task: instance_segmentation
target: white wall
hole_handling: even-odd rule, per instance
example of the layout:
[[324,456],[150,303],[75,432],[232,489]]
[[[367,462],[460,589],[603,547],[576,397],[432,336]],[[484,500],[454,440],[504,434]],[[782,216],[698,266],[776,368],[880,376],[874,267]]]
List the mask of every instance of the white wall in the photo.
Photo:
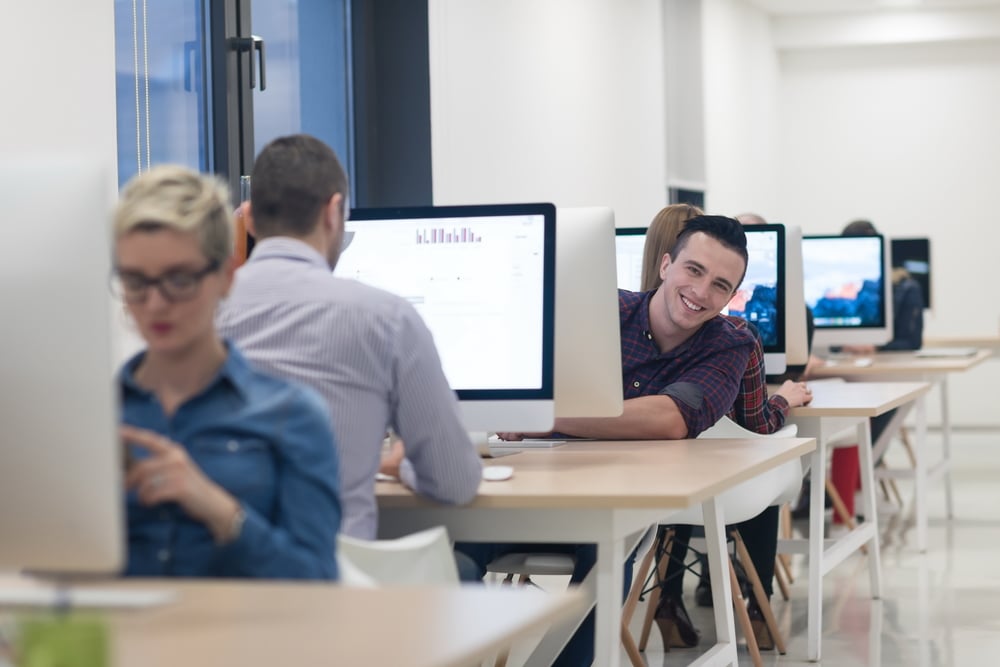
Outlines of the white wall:
[[[807,231],[836,232],[851,218],[867,217],[889,236],[929,236],[932,244],[934,310],[925,319],[925,335],[997,334],[1000,317],[1000,301],[995,296],[997,250],[1000,246],[1000,203],[997,186],[1000,181],[1000,40],[930,41],[926,43],[786,50],[782,54],[780,103],[783,113],[779,178],[781,209],[788,220],[798,220]],[[952,416],[957,425],[1000,425],[995,399],[999,365],[991,363],[952,380]]]
[[779,73],[777,56],[773,46],[770,22],[765,13],[738,0],[705,0],[703,53],[705,76],[705,123],[707,184],[706,207],[710,213],[730,215],[751,211],[775,221],[784,221],[781,203],[778,196],[779,126],[780,111],[778,95]]
[[[113,3],[103,0],[52,0],[48,2],[5,2],[0,5],[0,25],[7,26],[0,44],[0,89],[4,98],[0,111],[0,154],[5,159],[15,159],[22,154],[70,153],[90,157],[104,164],[108,172],[108,194],[109,206],[116,196],[116,119]],[[116,310],[116,358],[135,347],[134,339],[127,339],[118,306]],[[44,202],[40,202],[40,215],[44,216]],[[101,228],[94,233],[106,234],[108,230]]]
[[429,0],[433,175],[435,204],[548,201],[564,206],[612,205],[619,226],[645,225],[666,201],[666,179],[663,46],[660,0]]

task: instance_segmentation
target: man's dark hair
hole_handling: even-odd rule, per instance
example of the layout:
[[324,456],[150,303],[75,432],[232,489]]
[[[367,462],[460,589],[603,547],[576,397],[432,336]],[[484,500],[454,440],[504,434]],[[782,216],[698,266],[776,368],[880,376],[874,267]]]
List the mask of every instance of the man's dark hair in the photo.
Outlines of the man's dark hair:
[[332,149],[321,141],[309,135],[300,134],[278,138],[267,144],[257,157],[252,173],[251,192],[251,208],[256,232],[259,238],[283,235],[299,237],[306,236],[314,230],[322,209],[334,194],[341,193],[346,199],[348,186],[346,173]]
[[871,221],[863,219],[859,219],[851,222],[844,227],[841,235],[846,237],[873,236],[879,234]]
[[674,260],[681,252],[693,234],[700,232],[712,237],[725,247],[737,253],[743,258],[744,265],[740,280],[740,284],[745,276],[748,259],[747,241],[743,227],[738,220],[724,216],[702,215],[689,219],[678,237],[671,253],[671,259]]

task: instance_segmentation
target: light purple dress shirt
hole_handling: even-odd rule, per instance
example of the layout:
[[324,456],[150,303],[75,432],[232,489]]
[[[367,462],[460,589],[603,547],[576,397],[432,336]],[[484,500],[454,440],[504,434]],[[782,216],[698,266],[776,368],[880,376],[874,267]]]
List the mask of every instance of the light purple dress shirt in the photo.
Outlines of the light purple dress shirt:
[[375,539],[377,528],[377,509],[374,493],[374,478],[379,466],[384,436],[389,426],[404,440],[407,455],[401,470],[402,481],[419,494],[443,503],[462,504],[473,500],[481,480],[481,463],[458,416],[457,400],[448,385],[430,332],[412,305],[398,296],[354,281],[334,277],[325,258],[308,244],[288,237],[275,237],[258,242],[248,262],[237,271],[235,283],[217,316],[218,334],[234,342],[249,360],[262,371],[310,385],[328,402],[339,449],[343,534],[364,539]]

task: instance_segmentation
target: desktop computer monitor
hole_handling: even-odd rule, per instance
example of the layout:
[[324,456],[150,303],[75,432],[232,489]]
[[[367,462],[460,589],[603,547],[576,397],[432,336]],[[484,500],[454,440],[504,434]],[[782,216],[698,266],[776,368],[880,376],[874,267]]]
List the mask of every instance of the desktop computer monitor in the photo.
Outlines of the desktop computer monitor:
[[617,275],[617,285],[619,289],[637,292],[641,290],[641,283],[643,268],[643,260],[645,240],[647,231],[647,227],[616,228],[615,236]]
[[[786,310],[785,277],[786,251],[784,226],[772,224],[746,227],[749,258],[746,279],[724,312],[753,322],[760,333],[765,353],[765,366],[767,374],[780,374],[786,371]],[[639,291],[642,269],[646,227],[616,229],[616,244],[618,288]],[[803,305],[800,319],[804,330],[805,314]]]
[[784,373],[786,369],[786,351],[785,238],[785,226],[778,224],[763,224],[743,227],[747,240],[748,260],[746,274],[742,283],[723,313],[743,319],[755,325],[763,344],[766,374],[773,375]]
[[118,404],[112,371],[109,219],[114,189],[110,171],[92,161],[67,157],[5,157],[0,164],[0,302],[4,305],[0,329],[0,371],[5,387],[0,398],[0,570],[23,569],[39,572],[114,572],[124,563],[124,506],[122,449],[117,436]]
[[557,209],[556,242],[555,413],[556,417],[614,417],[622,414],[623,406],[619,309],[618,305],[614,213],[612,209],[603,207]]
[[466,428],[470,431],[550,431],[554,420],[554,370],[556,231],[555,207],[550,204],[508,204],[352,210],[344,230],[352,237],[334,269],[335,276],[352,279],[398,294],[412,303],[430,329],[448,381],[457,394]]
[[785,299],[786,361],[788,366],[806,366],[810,353],[804,290],[802,247],[802,230],[796,225],[785,225],[785,275]]
[[893,238],[891,242],[891,262],[893,268],[904,268],[909,274],[920,286],[925,308],[931,308],[932,301],[931,276],[931,263],[930,242],[928,238]]
[[836,236],[804,236],[802,246],[805,302],[812,308],[815,326],[814,344],[819,347],[842,345],[881,345],[892,339],[891,289],[885,240],[881,235],[852,237]]

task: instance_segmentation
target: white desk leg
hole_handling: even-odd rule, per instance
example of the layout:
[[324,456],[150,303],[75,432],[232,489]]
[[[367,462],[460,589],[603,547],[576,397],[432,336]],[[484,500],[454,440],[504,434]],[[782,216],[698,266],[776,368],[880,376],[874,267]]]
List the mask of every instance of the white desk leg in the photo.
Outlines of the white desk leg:
[[865,420],[857,426],[859,444],[858,448],[862,491],[862,503],[866,524],[870,523],[875,527],[874,536],[868,543],[868,553],[870,580],[872,597],[878,599],[882,597],[881,570],[879,536],[877,525],[876,500],[876,491],[874,477],[873,455],[871,443],[870,420]]
[[948,519],[954,518],[951,476],[951,431],[947,376],[943,375],[939,382],[941,402],[943,441],[944,476],[946,507],[946,515]]
[[595,633],[595,665],[607,665],[611,667],[619,667],[621,651],[619,647],[622,606],[623,602],[624,539],[613,540],[609,539],[597,542],[597,591]]
[[[821,642],[822,622],[823,584],[824,522],[824,510],[826,467],[826,443],[821,437],[812,455],[810,500],[809,541],[809,572],[807,608],[808,644],[808,660],[817,662],[821,656]],[[713,587],[715,581],[720,581],[713,578]]]
[[712,498],[702,503],[705,535],[707,546],[710,575],[712,583],[713,609],[716,627],[717,645],[724,646],[722,662],[713,660],[712,664],[723,664],[736,665],[737,661],[735,627],[732,592],[730,583],[724,519],[720,505]]
[[[928,511],[928,458],[926,412],[926,404],[924,396],[920,396],[917,400],[916,420],[917,428],[915,451],[916,466],[914,476],[917,531],[917,550],[924,553],[927,549]],[[942,412],[944,442],[948,443],[948,435],[947,416]],[[947,488],[946,495],[950,499],[950,479],[946,471],[945,476]],[[944,444],[944,457],[948,458],[948,445]],[[941,384],[942,397],[945,396],[945,386]],[[950,514],[950,500],[949,501],[949,516]]]

